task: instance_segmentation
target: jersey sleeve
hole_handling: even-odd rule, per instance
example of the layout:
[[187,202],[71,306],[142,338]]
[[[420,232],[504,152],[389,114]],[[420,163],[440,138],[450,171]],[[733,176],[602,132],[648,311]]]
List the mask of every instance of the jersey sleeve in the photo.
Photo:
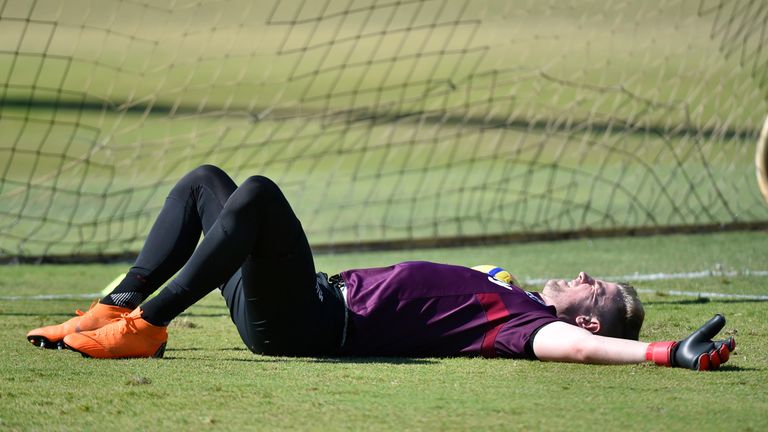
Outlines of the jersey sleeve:
[[532,346],[533,339],[537,331],[544,326],[558,320],[551,312],[543,311],[532,311],[524,316],[516,317],[508,322],[502,327],[497,336],[494,345],[496,353],[499,357],[517,358],[524,359],[537,359],[533,351]]

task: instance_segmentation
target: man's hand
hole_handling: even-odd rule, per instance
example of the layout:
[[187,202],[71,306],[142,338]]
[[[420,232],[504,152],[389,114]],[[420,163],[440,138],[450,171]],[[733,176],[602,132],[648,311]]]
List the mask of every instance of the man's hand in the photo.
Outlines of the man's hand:
[[659,365],[675,367],[684,367],[695,370],[715,370],[722,364],[728,361],[730,353],[735,349],[735,341],[733,337],[726,340],[712,341],[713,337],[723,328],[726,322],[724,316],[718,314],[689,336],[680,342],[656,342],[649,344],[646,353],[646,359]]

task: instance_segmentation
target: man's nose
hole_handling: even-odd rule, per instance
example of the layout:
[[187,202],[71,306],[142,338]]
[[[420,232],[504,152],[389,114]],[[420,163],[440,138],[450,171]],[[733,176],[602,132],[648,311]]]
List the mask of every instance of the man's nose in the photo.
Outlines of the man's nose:
[[580,285],[584,283],[588,284],[593,284],[594,282],[593,278],[586,273],[584,272],[580,272],[578,277]]

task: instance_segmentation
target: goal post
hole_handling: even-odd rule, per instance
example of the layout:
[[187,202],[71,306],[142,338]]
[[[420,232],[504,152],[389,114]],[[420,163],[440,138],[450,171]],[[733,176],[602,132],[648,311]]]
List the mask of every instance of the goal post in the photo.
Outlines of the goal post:
[[759,136],[755,158],[757,179],[759,187],[767,203],[768,203],[768,116],[767,114],[763,127]]
[[764,30],[768,9],[763,3],[720,0],[589,1],[423,0],[123,1],[117,0],[0,2],[0,260],[83,259],[135,255],[173,183],[187,171],[203,163],[218,164],[240,182],[253,173],[271,177],[285,190],[316,249],[416,247],[520,239],[761,227],[768,226],[768,208],[754,179],[754,151],[768,106],[768,52]]

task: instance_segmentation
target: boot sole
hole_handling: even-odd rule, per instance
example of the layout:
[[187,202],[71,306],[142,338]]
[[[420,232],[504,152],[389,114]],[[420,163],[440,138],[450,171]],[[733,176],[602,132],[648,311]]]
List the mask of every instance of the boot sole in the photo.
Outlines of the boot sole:
[[28,341],[37,347],[45,349],[56,349],[60,350],[66,348],[63,340],[56,341],[54,342],[43,336],[36,335],[32,335],[27,337]]
[[[167,342],[166,344],[164,341],[161,345],[153,355],[147,358],[162,358],[164,355]],[[80,353],[83,357],[88,358],[93,358],[93,357],[62,342],[63,348],[65,348],[75,352]],[[127,358],[146,358],[138,356],[139,357],[124,357]]]

